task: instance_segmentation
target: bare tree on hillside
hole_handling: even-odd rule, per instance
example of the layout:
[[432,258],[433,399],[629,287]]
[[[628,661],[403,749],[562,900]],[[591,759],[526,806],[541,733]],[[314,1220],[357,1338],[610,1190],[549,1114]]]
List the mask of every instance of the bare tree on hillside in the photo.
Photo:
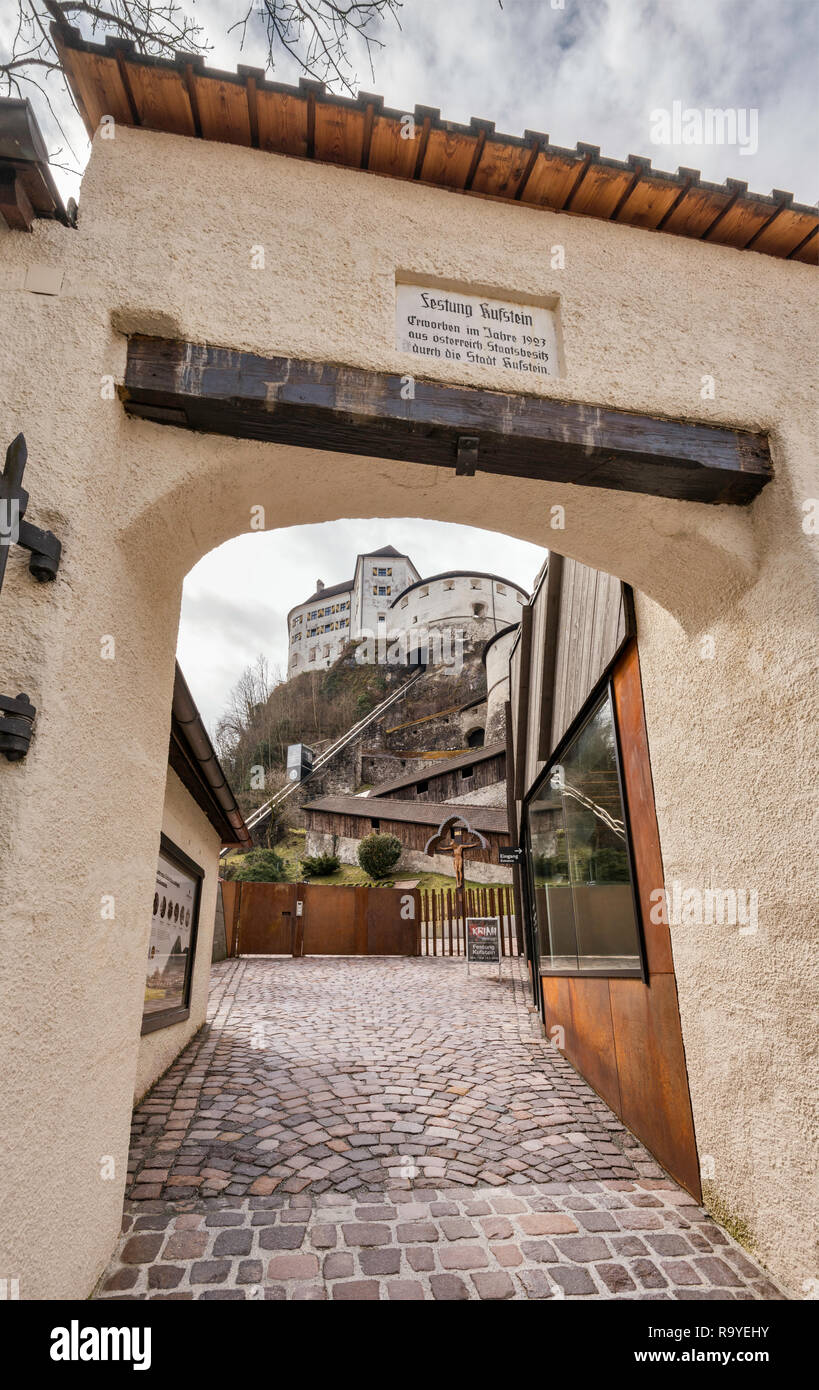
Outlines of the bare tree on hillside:
[[217,724],[216,733],[217,745],[221,753],[229,756],[246,735],[256,731],[256,726],[260,723],[273,688],[268,662],[264,655],[260,654],[254,663],[245,668],[231,691],[227,707]]

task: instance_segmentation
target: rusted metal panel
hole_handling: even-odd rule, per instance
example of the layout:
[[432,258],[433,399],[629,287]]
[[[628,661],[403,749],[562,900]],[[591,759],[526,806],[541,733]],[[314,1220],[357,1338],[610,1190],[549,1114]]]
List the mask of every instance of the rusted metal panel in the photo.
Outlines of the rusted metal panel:
[[238,918],[240,883],[232,881],[224,881],[220,884],[223,906],[227,956],[230,957],[236,954],[236,926]]
[[[700,1201],[699,1170],[668,925],[651,921],[651,893],[663,887],[663,869],[655,811],[636,642],[629,642],[614,665],[612,676],[624,781],[649,980],[545,976],[542,981],[546,1028],[563,1027],[565,1055],[671,1174]],[[617,632],[612,622],[607,629],[610,635]],[[593,663],[583,680],[591,679]]]
[[621,1097],[609,1003],[609,983],[608,979],[546,976],[542,982],[547,1031],[554,1039],[553,1028],[563,1028],[563,1037],[557,1036],[558,1046],[577,1069],[617,1114],[621,1114]]
[[308,955],[358,955],[356,926],[357,920],[356,886],[330,885],[307,885],[304,890],[303,924],[304,928],[304,953]]
[[291,954],[292,948],[291,924],[295,914],[296,884],[250,882],[238,885],[241,890],[239,904],[237,954]]
[[699,1168],[679,1016],[676,983],[672,974],[658,974],[651,979],[650,989],[639,980],[613,979],[609,981],[610,1009],[620,1086],[622,1119],[679,1183],[701,1201]]
[[394,888],[365,887],[367,916],[366,921],[367,938],[366,953],[370,955],[386,955],[413,956],[420,953],[419,927],[421,918],[420,891]]

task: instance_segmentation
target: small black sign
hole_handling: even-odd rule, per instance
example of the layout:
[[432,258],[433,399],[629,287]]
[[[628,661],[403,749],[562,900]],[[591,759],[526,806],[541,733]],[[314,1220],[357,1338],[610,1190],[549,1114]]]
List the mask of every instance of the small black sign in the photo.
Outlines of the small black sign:
[[500,923],[498,918],[467,918],[467,961],[487,963],[500,963],[500,948],[499,935]]
[[523,848],[512,846],[500,846],[498,852],[499,860],[499,864],[504,865],[517,865],[523,862]]

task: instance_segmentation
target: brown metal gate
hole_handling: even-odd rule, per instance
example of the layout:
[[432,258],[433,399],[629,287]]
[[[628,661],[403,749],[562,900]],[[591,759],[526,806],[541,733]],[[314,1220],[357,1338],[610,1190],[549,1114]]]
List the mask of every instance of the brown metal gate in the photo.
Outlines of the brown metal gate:
[[383,955],[414,956],[420,954],[421,905],[419,891],[369,886],[316,885],[243,882],[224,882],[222,888],[228,954],[335,955]]

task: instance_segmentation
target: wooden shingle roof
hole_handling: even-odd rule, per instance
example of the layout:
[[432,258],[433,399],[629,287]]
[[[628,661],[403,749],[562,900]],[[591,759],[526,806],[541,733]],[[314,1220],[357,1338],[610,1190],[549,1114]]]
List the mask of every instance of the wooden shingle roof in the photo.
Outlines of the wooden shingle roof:
[[[792,195],[775,189],[770,195],[749,193],[746,183],[731,179],[720,185],[704,182],[696,170],[681,168],[674,174],[653,170],[650,158],[631,156],[624,162],[603,158],[597,146],[579,143],[574,150],[552,146],[547,135],[527,130],[522,137],[497,134],[492,122],[474,117],[468,126],[441,120],[439,110],[418,105],[412,114],[386,108],[381,97],[363,93],[356,99],[330,95],[322,82],[302,78],[297,88],[267,80],[262,70],[240,65],[235,74],[208,69],[199,55],[180,53],[174,61],[138,53],[130,41],[109,37],[103,45],[86,42],[75,28],[52,25],[52,32],[70,88],[91,136],[105,114],[124,125],[247,146],[282,154],[336,164],[455,191],[624,224],[814,264],[819,260],[819,208],[794,203]],[[409,114],[414,122],[415,137],[406,139]]]

